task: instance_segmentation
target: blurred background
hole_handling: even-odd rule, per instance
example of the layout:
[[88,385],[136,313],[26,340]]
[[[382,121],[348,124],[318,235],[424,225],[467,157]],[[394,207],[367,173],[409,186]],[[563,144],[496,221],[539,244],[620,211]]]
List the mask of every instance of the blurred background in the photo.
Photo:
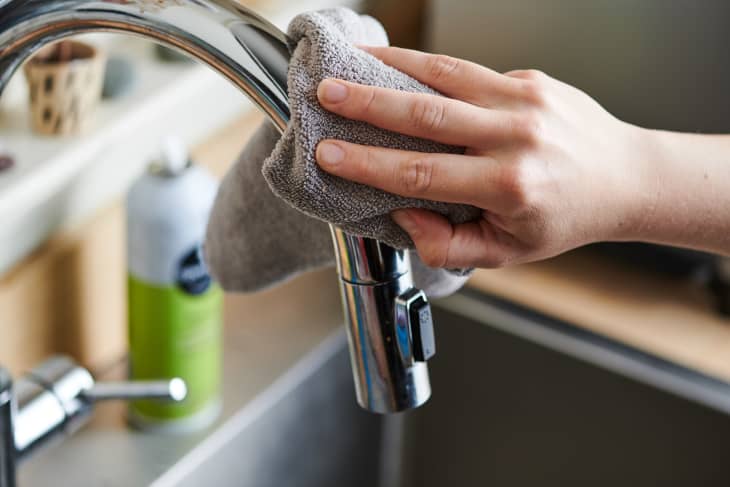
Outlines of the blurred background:
[[[144,485],[437,486],[730,485],[725,452],[730,445],[730,269],[729,260],[692,251],[637,244],[600,244],[541,263],[491,271],[478,270],[464,290],[433,305],[438,354],[430,364],[433,398],[417,411],[384,417],[364,413],[355,404],[335,272],[331,269],[310,273],[274,289],[250,295],[225,294],[205,315],[222,321],[222,329],[208,329],[223,347],[214,355],[217,412],[199,427],[172,433],[128,424],[125,403],[101,403],[82,429],[58,444],[38,452],[19,468],[20,485],[50,485],[67,478],[67,485]],[[119,380],[130,375],[129,223],[130,189],[163,161],[173,158],[165,138],[174,134],[184,155],[219,181],[263,118],[244,97],[211,70],[143,40],[111,34],[89,34],[73,39],[81,44],[42,53],[15,74],[0,101],[0,363],[17,378],[53,354],[66,354],[100,379]],[[534,67],[586,91],[617,117],[645,127],[708,133],[730,133],[729,3],[725,0],[682,1],[644,0],[252,0],[242,2],[284,29],[293,16],[303,11],[342,5],[371,14],[384,24],[393,44],[466,58],[499,71]],[[88,84],[68,80],[70,73],[83,72]]]

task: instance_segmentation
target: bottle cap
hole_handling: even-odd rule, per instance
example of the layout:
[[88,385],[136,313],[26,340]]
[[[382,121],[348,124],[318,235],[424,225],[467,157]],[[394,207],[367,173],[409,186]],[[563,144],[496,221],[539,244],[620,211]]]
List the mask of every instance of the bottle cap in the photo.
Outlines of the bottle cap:
[[189,164],[189,156],[187,148],[182,139],[178,136],[169,135],[163,138],[161,146],[161,156],[159,162],[159,169],[166,174],[171,175],[177,175],[186,169]]

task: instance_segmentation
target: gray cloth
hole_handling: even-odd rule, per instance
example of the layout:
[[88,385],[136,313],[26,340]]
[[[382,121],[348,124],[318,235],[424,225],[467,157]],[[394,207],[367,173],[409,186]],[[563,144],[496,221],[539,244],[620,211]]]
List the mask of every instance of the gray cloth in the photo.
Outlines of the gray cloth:
[[[334,9],[297,16],[289,26],[292,54],[288,78],[292,118],[282,137],[269,122],[261,126],[222,183],[209,222],[205,246],[206,259],[214,276],[225,289],[248,292],[265,288],[305,271],[334,264],[334,254],[330,234],[325,222],[331,222],[350,233],[376,238],[398,248],[413,248],[412,240],[390,219],[389,212],[401,208],[426,208],[444,214],[455,224],[479,218],[480,211],[474,207],[405,198],[331,176],[320,170],[315,161],[314,153],[317,142],[325,138],[336,138],[358,143],[426,152],[462,152],[462,149],[385,131],[361,122],[344,119],[322,109],[317,102],[316,89],[319,81],[326,77],[335,77],[368,84],[391,87],[416,92],[436,93],[431,89],[358,49],[352,44],[387,45],[387,38],[380,24],[370,17],[358,15],[348,9]],[[468,272],[429,268],[423,264],[415,251],[410,250],[415,284],[432,297],[445,296],[458,290],[468,278]]]
[[291,122],[271,155],[264,164],[263,173],[272,190],[291,205],[310,216],[332,223],[350,233],[375,238],[397,248],[413,248],[411,238],[389,216],[393,210],[405,208],[425,208],[447,216],[454,224],[479,219],[481,211],[473,206],[451,204],[403,197],[330,175],[319,168],[315,160],[315,149],[318,142],[328,137],[361,144],[423,152],[460,153],[463,149],[387,131],[365,123],[347,119],[326,111],[317,101],[316,90],[320,80],[330,77],[376,86],[400,89],[405,91],[437,94],[432,89],[357,48],[352,44],[388,45],[387,37],[381,25],[371,17],[361,16],[347,9],[342,8],[300,15],[291,22],[288,31],[291,42],[292,56],[288,76]]
[[209,219],[204,250],[207,263],[214,277],[226,290],[249,292],[267,288],[283,280],[313,269],[334,265],[333,245],[327,224],[304,215],[273,194],[266,183],[261,172],[263,161],[270,155],[281,134],[268,122],[263,124],[251,138],[238,160],[226,175],[220,187]]
[[[239,159],[221,184],[208,225],[205,247],[206,259],[214,276],[226,290],[252,292],[270,287],[306,271],[334,265],[333,243],[326,223],[304,215],[273,194],[266,183],[261,172],[262,163],[281,136],[270,123],[265,123],[254,134]],[[461,288],[468,275],[440,269],[432,269],[423,264],[415,251],[410,250],[414,283],[433,298],[449,295]]]

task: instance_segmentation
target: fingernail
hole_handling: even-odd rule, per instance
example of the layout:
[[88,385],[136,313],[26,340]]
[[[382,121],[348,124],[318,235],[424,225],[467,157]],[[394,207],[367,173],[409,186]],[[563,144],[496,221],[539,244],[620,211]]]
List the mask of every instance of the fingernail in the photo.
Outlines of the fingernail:
[[326,79],[321,81],[317,91],[318,97],[321,101],[329,103],[338,103],[344,101],[347,97],[347,87],[342,83],[332,80]]
[[345,154],[344,150],[337,144],[331,142],[323,141],[318,144],[317,149],[317,159],[320,164],[331,166],[337,165],[344,160]]
[[408,210],[396,210],[391,213],[391,217],[395,222],[397,224],[410,235],[417,229],[417,225],[415,221],[410,214]]

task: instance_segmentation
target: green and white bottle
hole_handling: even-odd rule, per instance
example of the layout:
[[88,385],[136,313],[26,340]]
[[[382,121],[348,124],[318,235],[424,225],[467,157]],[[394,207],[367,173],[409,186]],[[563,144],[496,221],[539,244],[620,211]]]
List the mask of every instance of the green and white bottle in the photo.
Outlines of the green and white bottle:
[[146,172],[134,183],[127,196],[128,297],[130,361],[130,379],[141,380],[180,377],[187,383],[188,395],[180,404],[141,400],[130,403],[129,417],[132,424],[138,427],[169,431],[188,431],[204,427],[214,421],[220,410],[220,394],[222,351],[222,291],[211,279],[204,261],[201,247],[208,218],[217,189],[217,182],[208,172],[190,162],[185,146],[179,139],[169,138],[164,141],[161,158],[151,164]]

